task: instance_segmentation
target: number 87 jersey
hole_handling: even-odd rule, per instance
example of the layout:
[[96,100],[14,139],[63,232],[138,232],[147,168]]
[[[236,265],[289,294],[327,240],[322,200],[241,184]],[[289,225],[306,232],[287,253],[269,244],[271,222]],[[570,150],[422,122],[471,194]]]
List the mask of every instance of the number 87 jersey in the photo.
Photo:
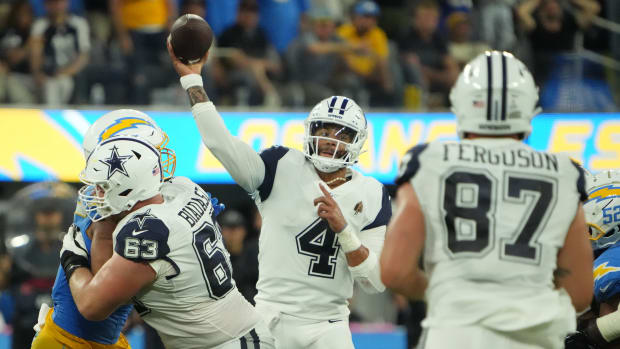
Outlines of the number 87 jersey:
[[484,138],[454,143],[435,142],[414,147],[404,156],[396,183],[411,182],[424,213],[426,232],[424,259],[425,269],[429,275],[429,286],[426,293],[430,310],[423,325],[429,327],[479,325],[501,331],[514,331],[545,323],[557,318],[561,314],[571,320],[572,306],[568,294],[554,289],[553,278],[559,249],[564,245],[566,234],[574,218],[579,202],[586,199],[583,170],[566,156],[535,151],[524,143],[510,138]]

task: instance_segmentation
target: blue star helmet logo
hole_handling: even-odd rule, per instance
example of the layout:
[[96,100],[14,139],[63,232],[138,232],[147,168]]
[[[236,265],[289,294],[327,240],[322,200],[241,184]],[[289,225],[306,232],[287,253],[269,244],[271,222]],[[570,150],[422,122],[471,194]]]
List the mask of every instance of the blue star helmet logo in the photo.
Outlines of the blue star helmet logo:
[[156,219],[158,218],[150,213],[151,209],[149,208],[144,212],[136,215],[130,219],[127,223],[129,223],[133,221],[136,221],[138,225],[139,229],[142,229],[146,220],[149,219]]
[[99,161],[108,167],[108,172],[107,177],[108,181],[114,173],[118,172],[126,176],[126,177],[130,177],[125,168],[124,163],[130,159],[132,155],[121,156],[118,154],[118,150],[116,146],[113,146],[112,151],[110,157]]

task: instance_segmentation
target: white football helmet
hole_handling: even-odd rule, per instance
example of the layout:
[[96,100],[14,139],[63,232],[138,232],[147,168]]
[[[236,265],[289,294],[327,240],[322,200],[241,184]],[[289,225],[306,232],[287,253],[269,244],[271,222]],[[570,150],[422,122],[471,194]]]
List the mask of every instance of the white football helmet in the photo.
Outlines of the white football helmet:
[[167,134],[160,129],[153,119],[146,114],[137,110],[127,109],[120,109],[105,114],[98,119],[92,124],[84,135],[83,148],[85,158],[88,158],[95,148],[97,144],[112,137],[121,136],[137,137],[148,142],[160,152],[164,179],[172,177],[174,173],[176,165],[176,157],[174,151],[166,147],[169,140]]
[[594,250],[604,249],[613,245],[620,240],[620,170],[607,170],[594,175],[587,175],[586,180],[586,184],[588,195],[588,199],[584,205],[584,209],[587,225],[589,226],[590,238]]
[[86,167],[80,175],[81,181],[87,185],[79,190],[79,197],[94,222],[112,215],[120,213],[131,208],[138,202],[152,197],[159,193],[163,179],[159,152],[151,145],[137,137],[112,137],[98,145],[93,151],[87,160]]
[[[310,159],[318,171],[329,173],[333,172],[343,167],[350,166],[357,163],[367,136],[367,122],[363,110],[358,106],[356,102],[349,98],[341,96],[332,96],[321,101],[312,109],[309,115],[304,122],[305,133],[304,137],[303,150],[306,158]],[[348,143],[341,140],[320,136],[314,135],[316,130],[326,124],[333,124],[343,127],[339,132],[347,133],[351,136],[352,142]],[[331,157],[322,156],[317,153],[319,139],[331,139],[337,142],[336,149],[343,143],[346,151],[344,155],[335,152]]]
[[456,116],[458,135],[462,140],[467,132],[485,135],[496,135],[523,134],[523,139],[527,138],[531,131],[531,119],[541,111],[537,108],[538,96],[538,90],[531,74],[524,64],[508,52],[492,51],[486,51],[475,58],[464,67],[450,93],[450,100],[453,112]]

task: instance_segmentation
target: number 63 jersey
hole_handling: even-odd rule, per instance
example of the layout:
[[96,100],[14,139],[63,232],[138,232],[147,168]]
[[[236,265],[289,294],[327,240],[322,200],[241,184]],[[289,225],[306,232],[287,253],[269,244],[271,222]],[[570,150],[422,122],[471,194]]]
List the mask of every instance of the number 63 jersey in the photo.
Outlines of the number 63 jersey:
[[157,330],[166,348],[210,348],[245,335],[260,321],[253,307],[235,287],[228,253],[224,246],[219,228],[212,218],[213,208],[209,197],[202,189],[185,177],[174,177],[162,186],[164,204],[148,205],[132,213],[120,221],[114,233],[114,252],[134,262],[149,263],[157,275],[155,281],[134,297],[134,306],[145,322]]
[[435,142],[414,147],[404,156],[397,180],[398,185],[408,182],[412,184],[424,214],[426,234],[424,253],[424,267],[429,276],[429,286],[426,292],[429,308],[424,324],[428,327],[442,327],[479,325],[502,331],[514,331],[560,319],[566,327],[574,326],[574,310],[567,292],[554,288],[553,277],[559,249],[563,246],[567,232],[575,216],[579,202],[586,199],[583,170],[565,155],[539,152],[517,140],[505,138],[485,138],[454,143]]

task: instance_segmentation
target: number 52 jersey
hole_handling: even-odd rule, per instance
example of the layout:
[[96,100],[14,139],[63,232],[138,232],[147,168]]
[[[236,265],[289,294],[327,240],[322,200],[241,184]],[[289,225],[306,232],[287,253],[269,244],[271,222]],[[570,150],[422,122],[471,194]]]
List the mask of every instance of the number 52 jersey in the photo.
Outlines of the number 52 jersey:
[[398,185],[408,182],[412,184],[424,213],[426,234],[424,253],[424,267],[429,276],[429,286],[426,292],[429,309],[424,325],[428,327],[461,326],[477,324],[501,331],[514,331],[566,317],[566,327],[574,326],[574,311],[569,297],[564,290],[555,290],[553,282],[553,273],[556,268],[557,253],[564,244],[567,231],[575,216],[579,202],[586,199],[583,170],[565,155],[539,152],[519,141],[505,138],[492,139],[486,138],[452,143],[435,142],[414,147],[404,156],[397,180]]

